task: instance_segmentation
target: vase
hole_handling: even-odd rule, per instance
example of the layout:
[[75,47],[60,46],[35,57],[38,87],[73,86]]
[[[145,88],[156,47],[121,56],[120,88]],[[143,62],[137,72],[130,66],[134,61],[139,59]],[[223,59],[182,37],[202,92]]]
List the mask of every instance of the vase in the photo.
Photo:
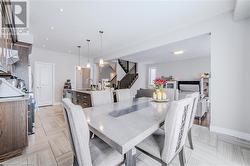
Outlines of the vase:
[[159,88],[161,89],[155,89],[155,92],[153,94],[153,98],[156,100],[166,100],[166,94],[163,89],[164,88]]

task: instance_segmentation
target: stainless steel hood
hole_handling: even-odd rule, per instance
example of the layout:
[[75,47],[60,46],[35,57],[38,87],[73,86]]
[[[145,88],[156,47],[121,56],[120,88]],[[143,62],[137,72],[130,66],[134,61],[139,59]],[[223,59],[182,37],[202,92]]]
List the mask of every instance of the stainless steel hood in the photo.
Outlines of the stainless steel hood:
[[13,50],[7,49],[7,59],[8,63],[7,61],[8,64],[13,64],[17,62],[18,61],[19,61],[18,51],[17,50]]
[[2,78],[0,78],[0,98],[5,98],[16,97],[20,97],[25,95],[25,93],[24,93],[20,90],[11,85],[11,84],[4,79]]

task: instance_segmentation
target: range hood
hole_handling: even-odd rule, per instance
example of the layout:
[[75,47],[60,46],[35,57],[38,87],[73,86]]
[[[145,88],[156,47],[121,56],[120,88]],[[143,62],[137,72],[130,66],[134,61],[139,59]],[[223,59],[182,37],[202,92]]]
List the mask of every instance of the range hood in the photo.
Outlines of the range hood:
[[13,64],[17,62],[18,61],[19,61],[18,51],[17,50],[13,50],[7,49],[7,58],[8,64]]
[[24,93],[20,90],[17,88],[13,86],[3,78],[0,78],[0,98],[5,98],[16,97],[20,97],[25,95],[25,93]]

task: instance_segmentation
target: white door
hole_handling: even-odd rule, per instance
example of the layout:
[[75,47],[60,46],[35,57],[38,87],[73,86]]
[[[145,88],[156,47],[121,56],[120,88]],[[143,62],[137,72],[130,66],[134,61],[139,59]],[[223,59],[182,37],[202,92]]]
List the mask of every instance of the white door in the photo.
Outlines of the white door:
[[49,63],[44,63],[38,62],[35,64],[36,82],[36,97],[38,106],[44,106],[53,105],[53,71],[54,65]]

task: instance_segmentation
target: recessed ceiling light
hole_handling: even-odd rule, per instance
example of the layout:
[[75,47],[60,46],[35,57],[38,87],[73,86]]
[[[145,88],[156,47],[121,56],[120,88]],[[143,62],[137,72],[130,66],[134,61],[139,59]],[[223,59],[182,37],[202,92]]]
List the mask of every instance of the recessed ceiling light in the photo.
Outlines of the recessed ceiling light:
[[44,49],[45,45],[45,44],[43,44],[42,46]]
[[48,41],[49,39],[47,36],[46,40]]
[[63,12],[65,10],[62,8],[60,8],[60,12]]
[[177,51],[173,51],[174,56],[175,55],[179,55],[184,53],[184,50],[179,50]]
[[54,30],[54,27],[52,26],[49,28],[52,30]]

